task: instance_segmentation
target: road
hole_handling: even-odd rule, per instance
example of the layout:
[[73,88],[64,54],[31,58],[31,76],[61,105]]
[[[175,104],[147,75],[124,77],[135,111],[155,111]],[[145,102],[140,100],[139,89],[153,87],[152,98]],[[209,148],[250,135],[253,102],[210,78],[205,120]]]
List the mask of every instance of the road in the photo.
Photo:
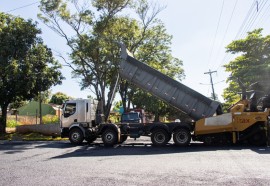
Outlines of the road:
[[261,148],[253,147],[209,147],[194,143],[188,147],[182,148],[176,147],[170,144],[165,147],[152,147],[149,141],[144,139],[135,142],[129,138],[126,144],[110,148],[106,148],[99,142],[95,145],[91,145],[85,144],[81,146],[72,146],[68,141],[46,142],[16,142],[0,141],[0,185],[16,186],[57,185],[69,186],[70,185],[119,185],[207,185],[270,185],[270,148],[265,147]]

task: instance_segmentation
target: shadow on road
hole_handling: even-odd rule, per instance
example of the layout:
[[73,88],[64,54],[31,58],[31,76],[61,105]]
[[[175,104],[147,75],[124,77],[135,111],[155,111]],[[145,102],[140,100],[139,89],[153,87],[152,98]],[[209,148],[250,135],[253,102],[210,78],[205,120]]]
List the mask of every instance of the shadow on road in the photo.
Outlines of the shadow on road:
[[270,154],[270,147],[262,147],[238,146],[206,146],[200,143],[192,143],[187,147],[178,147],[172,144],[169,144],[163,147],[156,147],[151,145],[151,143],[126,143],[112,147],[106,147],[100,142],[93,144],[89,144],[85,143],[80,146],[75,146],[66,141],[62,141],[36,142],[37,141],[29,142],[20,141],[22,142],[10,142],[0,143],[0,152],[7,154],[12,154],[21,153],[27,150],[36,149],[52,149],[68,149],[68,152],[61,155],[52,157],[51,159],[57,159],[75,157],[81,157],[116,156],[128,156],[137,155],[143,156],[152,155],[172,154],[181,153],[197,153],[213,151],[213,152],[220,151],[232,151],[247,150],[251,150],[259,154]]
[[72,147],[70,143],[61,141],[1,141],[0,144],[0,152],[2,151],[7,154],[14,154],[19,153],[36,148],[58,148],[56,149],[70,148]]
[[113,156],[125,156],[140,155],[138,156],[153,155],[171,154],[182,153],[199,153],[208,151],[235,151],[244,150],[248,149],[260,154],[270,154],[270,148],[266,147],[260,147],[262,148],[254,147],[232,146],[223,147],[219,146],[206,146],[202,144],[192,144],[187,147],[178,147],[172,144],[169,144],[163,147],[156,147],[149,144],[127,144],[117,145],[113,147],[106,147],[102,143],[98,144],[93,144],[81,146],[73,151],[62,155],[53,157],[52,159],[64,158],[77,157],[101,157],[108,156],[106,157]]

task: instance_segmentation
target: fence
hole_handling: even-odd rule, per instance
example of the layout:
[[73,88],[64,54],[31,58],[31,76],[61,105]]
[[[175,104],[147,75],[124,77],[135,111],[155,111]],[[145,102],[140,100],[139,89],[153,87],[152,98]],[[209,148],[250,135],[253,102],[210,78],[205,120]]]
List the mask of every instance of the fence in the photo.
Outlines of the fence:
[[[8,115],[7,118],[7,120],[13,120],[17,122],[21,125],[35,125],[40,124],[40,118],[36,116],[26,116],[12,115]],[[43,123],[47,124],[50,123],[59,123],[59,119],[60,120],[58,116],[54,115],[45,115],[47,116],[43,116],[42,119]]]

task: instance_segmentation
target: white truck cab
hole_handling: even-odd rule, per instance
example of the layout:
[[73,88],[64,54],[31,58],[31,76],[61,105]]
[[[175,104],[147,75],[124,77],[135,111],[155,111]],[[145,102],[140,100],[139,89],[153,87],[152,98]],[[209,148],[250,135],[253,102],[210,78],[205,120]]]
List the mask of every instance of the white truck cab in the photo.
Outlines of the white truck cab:
[[65,102],[62,108],[62,112],[60,124],[61,130],[61,137],[69,137],[70,141],[74,143],[82,142],[85,139],[91,141],[94,139],[89,139],[89,133],[91,133],[92,132],[88,129],[93,129],[95,125],[96,113],[98,101],[97,100],[85,99],[78,99],[74,100],[69,100]]

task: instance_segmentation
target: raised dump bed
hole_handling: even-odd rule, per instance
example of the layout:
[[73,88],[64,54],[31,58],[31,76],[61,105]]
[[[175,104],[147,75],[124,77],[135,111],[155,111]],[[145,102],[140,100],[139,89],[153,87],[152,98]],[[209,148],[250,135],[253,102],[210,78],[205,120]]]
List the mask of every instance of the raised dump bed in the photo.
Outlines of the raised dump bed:
[[150,93],[160,99],[178,109],[186,113],[195,120],[199,120],[199,119],[212,116],[216,113],[217,114],[222,114],[222,109],[220,103],[210,99],[177,81],[167,76],[156,70],[144,63],[137,60],[129,53],[124,45],[121,45],[121,60],[119,73],[122,78],[127,80],[143,90]]

